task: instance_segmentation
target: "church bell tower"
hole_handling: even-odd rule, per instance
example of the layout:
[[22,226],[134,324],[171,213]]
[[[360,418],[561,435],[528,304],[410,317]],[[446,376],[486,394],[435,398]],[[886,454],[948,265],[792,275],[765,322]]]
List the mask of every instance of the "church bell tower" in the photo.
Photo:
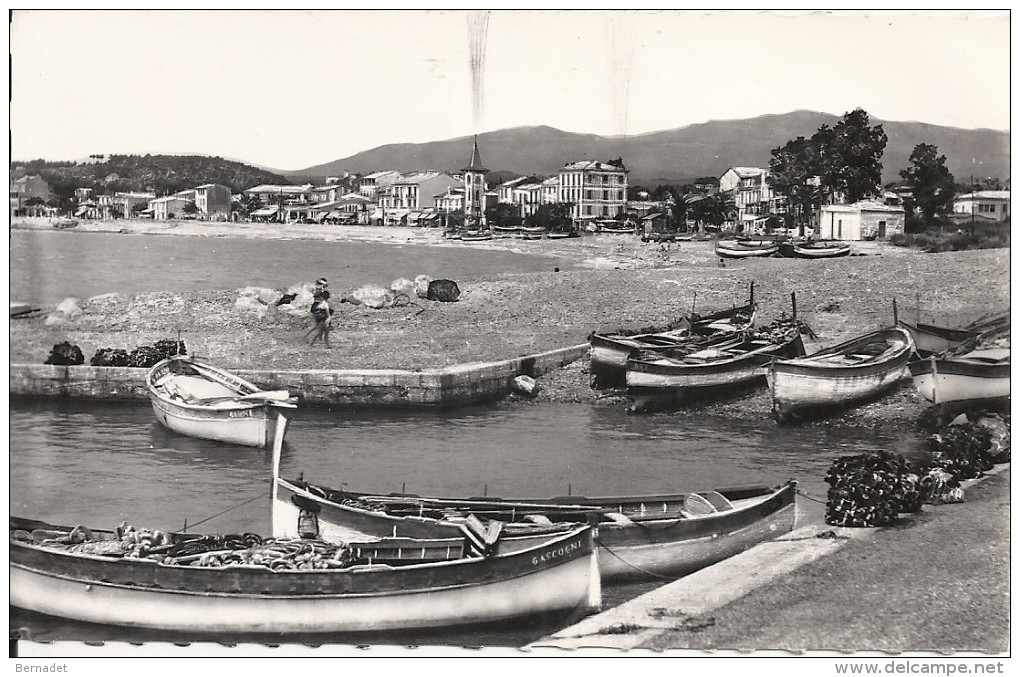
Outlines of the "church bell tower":
[[485,224],[485,211],[486,207],[485,200],[485,175],[487,171],[482,165],[476,136],[474,140],[471,158],[468,166],[462,169],[463,175],[465,200],[464,201],[465,227],[477,227]]

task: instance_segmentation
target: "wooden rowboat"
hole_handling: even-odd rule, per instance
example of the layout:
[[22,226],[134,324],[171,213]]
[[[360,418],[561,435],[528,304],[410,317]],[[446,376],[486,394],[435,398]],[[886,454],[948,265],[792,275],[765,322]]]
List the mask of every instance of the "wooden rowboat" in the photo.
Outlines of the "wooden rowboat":
[[716,243],[715,250],[716,256],[733,259],[770,257],[779,251],[779,246],[777,242],[768,240],[721,240]]
[[527,226],[522,226],[520,230],[522,239],[529,240],[535,240],[542,239],[546,232],[545,228],[541,227]]
[[752,300],[743,306],[722,310],[705,316],[691,315],[663,328],[649,328],[642,330],[618,330],[613,332],[593,333],[589,336],[590,354],[590,383],[593,388],[600,389],[625,386],[627,361],[631,354],[639,350],[657,350],[667,348],[681,349],[685,347],[706,345],[718,340],[739,335],[753,326],[755,315],[752,286]]
[[1010,315],[1008,311],[983,317],[959,328],[952,328],[922,323],[910,324],[899,319],[896,324],[906,329],[912,336],[915,346],[915,350],[920,357],[926,357],[947,351],[985,332],[996,331],[1009,326],[1010,322]]
[[773,358],[803,356],[805,352],[798,323],[791,322],[765,337],[757,338],[753,336],[737,341],[708,346],[696,351],[679,354],[671,350],[641,351],[628,359],[626,370],[627,396],[630,411],[639,411],[666,403],[682,401],[709,388],[716,389],[744,384],[764,377],[767,366]]
[[1010,398],[1010,349],[999,348],[969,351],[954,357],[933,355],[925,359],[910,362],[908,366],[917,391],[925,399],[935,405],[966,403],[987,403]]
[[461,240],[466,242],[477,241],[485,241],[494,239],[493,233],[487,229],[481,229],[479,230],[466,230],[461,232],[460,237]]
[[171,430],[189,436],[251,447],[269,447],[276,436],[283,438],[289,420],[281,411],[296,406],[287,391],[263,391],[253,384],[219,368],[183,355],[177,355],[166,359],[153,366],[148,373],[146,383],[151,404],[157,421]]
[[[489,553],[476,554],[470,541],[452,531],[442,540],[386,539],[368,543],[336,544],[318,540],[266,541],[252,534],[200,537],[190,534],[161,534],[144,550],[130,543],[140,534],[58,527],[12,517],[9,560],[11,606],[75,621],[161,630],[209,633],[324,633],[396,631],[504,621],[554,612],[592,613],[601,607],[601,584],[591,527],[568,529],[539,541],[494,542]],[[202,553],[208,542],[217,550]]]
[[905,377],[907,363],[913,350],[913,342],[909,333],[899,326],[876,331],[801,358],[791,359],[776,359],[768,367],[767,376],[773,401],[773,412],[779,420],[789,419],[813,409],[837,408],[878,395]]
[[849,243],[836,241],[816,241],[814,242],[794,243],[793,250],[797,258],[813,259],[834,258],[848,256],[851,252]]
[[572,496],[547,499],[432,498],[403,494],[382,495],[339,491],[297,480],[285,480],[276,476],[272,510],[273,534],[279,536],[297,535],[300,523],[313,514],[323,538],[330,540],[358,535],[381,537],[393,535],[432,539],[458,533],[469,523],[477,524],[473,530],[480,535],[494,524],[502,524],[503,537],[510,540],[555,532],[584,521],[597,523],[598,563],[604,581],[680,577],[791,531],[794,527],[796,483],[792,481],[778,487],[753,487],[681,494],[591,498]]

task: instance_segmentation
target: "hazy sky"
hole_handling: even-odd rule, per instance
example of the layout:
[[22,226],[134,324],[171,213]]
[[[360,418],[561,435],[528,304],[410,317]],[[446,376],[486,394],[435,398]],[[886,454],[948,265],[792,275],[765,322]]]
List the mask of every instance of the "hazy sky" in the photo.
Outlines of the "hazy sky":
[[601,134],[638,134],[707,121],[805,109],[841,114],[861,105],[876,119],[920,121],[967,128],[1010,128],[1010,20],[1007,12],[787,13],[774,12],[494,11],[483,14],[465,11],[15,11],[10,29],[12,64],[12,158],[70,160],[96,153],[204,153],[286,170],[300,169],[389,143],[438,140],[519,125],[548,125],[568,131]]

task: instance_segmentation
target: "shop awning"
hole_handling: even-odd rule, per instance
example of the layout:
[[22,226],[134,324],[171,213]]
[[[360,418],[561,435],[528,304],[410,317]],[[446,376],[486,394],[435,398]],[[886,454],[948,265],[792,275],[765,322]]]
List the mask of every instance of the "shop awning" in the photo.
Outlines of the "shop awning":
[[266,208],[259,209],[251,213],[251,216],[266,217],[275,215],[278,211],[278,207],[270,207]]

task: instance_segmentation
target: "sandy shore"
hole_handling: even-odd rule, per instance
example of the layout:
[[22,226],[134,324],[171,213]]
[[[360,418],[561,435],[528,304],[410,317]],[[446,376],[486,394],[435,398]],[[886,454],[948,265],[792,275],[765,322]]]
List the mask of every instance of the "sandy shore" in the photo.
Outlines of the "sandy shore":
[[[762,324],[791,311],[791,291],[796,293],[798,315],[819,337],[808,349],[829,345],[892,323],[892,298],[897,298],[901,318],[954,325],[1009,305],[1009,250],[991,250],[929,254],[878,243],[853,243],[854,256],[823,261],[778,258],[727,262],[721,267],[710,241],[683,242],[667,249],[632,236],[597,235],[565,240],[495,240],[470,244],[445,240],[438,230],[392,227],[212,223],[196,221],[117,221],[80,223],[76,228],[88,232],[123,232],[202,237],[252,237],[286,239],[362,240],[439,246],[496,248],[557,256],[579,268],[530,274],[494,274],[476,280],[458,280],[463,295],[457,304],[417,300],[410,306],[377,310],[335,303],[333,348],[310,347],[300,339],[309,324],[307,313],[288,314],[271,306],[260,311],[238,306],[239,290],[183,293],[152,293],[79,300],[83,313],[70,318],[48,311],[34,318],[11,321],[11,363],[42,363],[56,343],[68,341],[81,347],[87,361],[99,348],[131,349],[182,333],[189,351],[229,368],[419,368],[512,358],[585,342],[591,331],[665,324],[696,309],[703,312],[743,303],[753,280]],[[586,360],[542,378],[543,393],[538,401],[567,401],[618,406],[618,393],[593,392],[589,389]],[[852,425],[917,420],[925,405],[909,386],[880,402],[850,411],[845,422]],[[763,388],[707,405],[718,414],[768,418],[771,407]],[[46,219],[15,221],[13,228],[53,228]],[[914,299],[921,299],[920,315]]]

